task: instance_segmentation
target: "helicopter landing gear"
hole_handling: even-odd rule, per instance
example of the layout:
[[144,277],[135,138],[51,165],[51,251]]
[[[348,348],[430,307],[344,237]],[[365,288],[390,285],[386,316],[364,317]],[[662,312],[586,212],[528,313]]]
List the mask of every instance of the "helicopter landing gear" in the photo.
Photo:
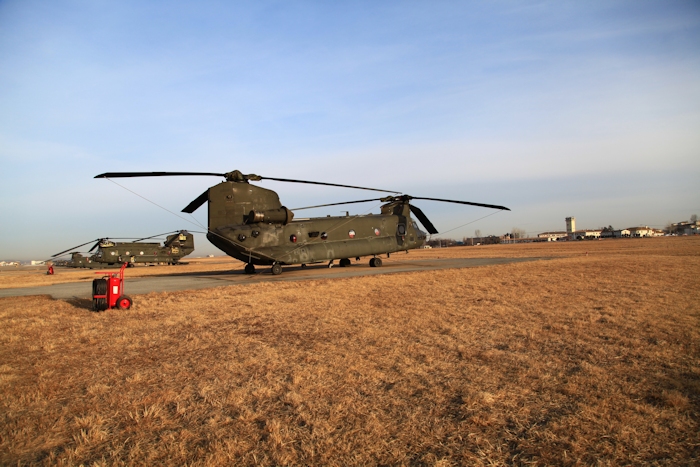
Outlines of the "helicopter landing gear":
[[345,259],[340,259],[339,264],[340,267],[346,267],[351,265],[351,263],[350,259],[344,258]]
[[282,273],[282,267],[280,263],[276,262],[272,265],[271,269],[271,273],[274,275],[278,275]]
[[377,257],[373,257],[375,258],[371,258],[369,262],[370,267],[380,267],[382,266],[382,262],[381,258]]
[[308,266],[305,264],[301,264],[301,268],[304,269]]
[[327,266],[329,269],[333,267],[333,260],[330,260]]
[[245,266],[244,270],[246,274],[254,274],[255,272],[255,266],[251,263],[247,263]]

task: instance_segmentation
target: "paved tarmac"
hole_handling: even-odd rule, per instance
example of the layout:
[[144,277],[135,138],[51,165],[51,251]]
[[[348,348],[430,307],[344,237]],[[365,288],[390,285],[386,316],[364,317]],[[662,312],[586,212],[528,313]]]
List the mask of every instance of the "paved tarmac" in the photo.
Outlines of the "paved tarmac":
[[[198,273],[187,273],[128,278],[128,269],[125,276],[125,292],[130,295],[143,294],[151,292],[161,292],[191,290],[263,282],[296,281],[353,277],[371,275],[460,268],[466,268],[540,260],[546,258],[470,258],[409,260],[393,258],[385,261],[381,268],[370,268],[367,262],[355,263],[348,267],[341,268],[337,265],[330,269],[324,264],[310,265],[304,269],[299,266],[284,267],[282,275],[272,276],[269,267],[258,267],[256,274],[248,275],[239,270],[232,272],[221,271]],[[39,295],[51,295],[54,299],[91,298],[91,282],[76,282],[35,287],[0,289],[0,297]]]

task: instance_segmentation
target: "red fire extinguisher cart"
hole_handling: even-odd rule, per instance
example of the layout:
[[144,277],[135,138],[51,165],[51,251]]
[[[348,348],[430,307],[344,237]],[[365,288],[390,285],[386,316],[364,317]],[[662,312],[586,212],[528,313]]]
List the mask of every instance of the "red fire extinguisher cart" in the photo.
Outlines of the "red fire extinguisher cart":
[[124,271],[129,263],[124,263],[121,267],[118,273],[102,272],[96,272],[96,274],[107,274],[99,279],[94,279],[92,287],[93,295],[93,310],[98,312],[117,307],[121,310],[127,310],[131,307],[133,302],[131,298],[124,294]]

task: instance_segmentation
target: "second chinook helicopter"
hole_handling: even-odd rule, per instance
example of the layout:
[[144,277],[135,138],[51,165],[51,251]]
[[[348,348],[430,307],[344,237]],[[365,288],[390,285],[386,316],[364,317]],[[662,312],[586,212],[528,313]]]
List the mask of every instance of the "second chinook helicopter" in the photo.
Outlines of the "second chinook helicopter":
[[[381,255],[418,248],[425,242],[426,235],[411,217],[412,212],[430,234],[437,234],[437,230],[420,209],[409,202],[413,200],[427,200],[477,206],[502,210],[510,210],[503,206],[453,200],[398,195],[395,191],[329,183],[267,177],[251,174],[247,175],[236,170],[226,173],[180,172],[115,172],[99,174],[95,178],[155,177],[160,176],[211,176],[224,177],[225,181],[209,188],[181,211],[191,213],[208,201],[208,240],[228,255],[246,263],[245,273],[254,274],[256,265],[270,265],[272,274],[281,274],[283,265],[308,264],[328,261],[329,268],[336,259],[341,267],[350,266],[351,258],[370,257],[369,265],[376,268],[382,265]],[[295,219],[292,210],[282,205],[276,192],[254,185],[249,182],[268,180],[350,188],[383,192],[393,194],[386,197],[327,204],[294,209],[294,211],[311,208],[378,201],[382,201],[381,214]]]
[[[160,234],[155,236],[143,238],[130,242],[116,242],[108,238],[96,239],[53,255],[52,258],[58,258],[71,251],[71,259],[63,264],[68,267],[85,268],[119,267],[125,262],[132,266],[138,264],[177,264],[181,258],[188,255],[194,251],[194,236],[186,230],[182,230],[167,236],[163,244],[155,242],[144,242],[142,241],[167,234]],[[87,256],[73,250],[94,242],[95,243],[88,253],[98,249],[94,254]]]

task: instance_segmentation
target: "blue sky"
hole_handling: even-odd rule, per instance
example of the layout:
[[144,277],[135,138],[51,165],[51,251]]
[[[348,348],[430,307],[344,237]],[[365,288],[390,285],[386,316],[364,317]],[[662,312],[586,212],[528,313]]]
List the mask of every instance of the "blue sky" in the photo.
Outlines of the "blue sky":
[[[0,259],[39,259],[92,238],[145,236],[206,223],[206,207],[183,219],[136,196],[130,190],[176,214],[218,178],[119,179],[125,188],[92,176],[107,171],[229,171],[384,188],[422,196],[507,205],[513,211],[495,213],[486,209],[427,202],[416,203],[448,238],[505,233],[516,227],[531,233],[564,229],[564,217],[575,216],[579,227],[662,225],[700,213],[700,5],[697,1],[505,2],[122,2],[1,1],[0,10]],[[290,207],[366,198],[364,191],[264,182]],[[199,235],[195,255],[219,252]],[[378,212],[377,205],[350,205],[350,213]],[[303,215],[340,214],[341,209],[324,208]]]

